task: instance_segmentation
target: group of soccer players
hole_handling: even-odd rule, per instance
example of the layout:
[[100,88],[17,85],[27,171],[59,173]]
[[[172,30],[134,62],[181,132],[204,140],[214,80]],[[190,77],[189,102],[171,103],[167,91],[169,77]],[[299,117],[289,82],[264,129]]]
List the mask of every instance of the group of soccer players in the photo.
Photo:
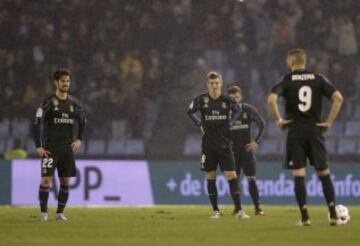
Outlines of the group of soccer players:
[[[287,64],[290,72],[284,76],[280,82],[273,87],[268,97],[268,104],[278,126],[287,130],[285,168],[291,170],[294,177],[294,189],[296,198],[301,214],[301,221],[296,225],[303,226],[311,225],[306,203],[305,168],[308,160],[315,169],[323,186],[324,195],[329,209],[330,219],[330,225],[342,225],[341,221],[337,217],[335,209],[335,194],[329,171],[323,133],[331,127],[341,107],[343,99],[341,94],[325,77],[306,70],[306,53],[300,49],[289,50],[287,57]],[[212,218],[217,219],[221,217],[217,196],[216,173],[218,165],[228,181],[230,193],[234,204],[234,214],[236,218],[243,219],[251,217],[242,210],[239,183],[239,176],[242,169],[248,181],[249,192],[252,198],[255,209],[255,215],[265,215],[260,206],[258,189],[255,178],[256,174],[254,151],[264,135],[265,124],[263,119],[251,105],[242,102],[242,95],[240,87],[234,85],[228,89],[227,94],[222,92],[223,80],[221,75],[216,72],[210,72],[207,76],[207,92],[196,97],[191,103],[188,110],[188,115],[200,129],[203,134],[202,141],[201,169],[206,172],[207,188],[213,211]],[[42,158],[41,165],[41,181],[39,189],[40,213],[39,220],[48,221],[48,205],[49,191],[55,169],[57,169],[60,180],[60,190],[58,196],[58,206],[56,214],[56,220],[68,220],[64,215],[64,211],[69,195],[69,178],[76,176],[76,171],[73,151],[80,148],[86,122],[84,109],[74,97],[68,94],[70,86],[71,74],[67,69],[57,70],[53,75],[54,82],[56,89],[54,94],[46,98],[37,110],[33,126],[33,133],[37,154]],[[328,116],[325,121],[321,121],[322,101],[323,95],[333,102]],[[280,114],[278,104],[278,97],[284,97],[286,115],[285,120]],[[252,122],[258,126],[258,132],[255,138],[250,137]],[[77,135],[74,139],[73,129],[78,126]]]
[[[268,97],[268,104],[278,126],[287,131],[285,160],[284,167],[291,170],[294,177],[294,187],[295,195],[301,214],[301,219],[296,225],[303,226],[311,225],[306,203],[305,168],[308,161],[314,167],[323,187],[323,192],[328,206],[330,217],[330,225],[341,225],[342,221],[338,219],[335,209],[335,194],[328,164],[323,133],[331,127],[340,110],[343,99],[341,94],[323,75],[319,75],[306,70],[306,53],[301,48],[288,51],[286,62],[290,72],[284,76],[280,82],[273,87]],[[202,131],[202,151],[201,162],[202,168],[206,173],[208,193],[213,210],[212,218],[220,218],[221,216],[217,201],[216,172],[218,165],[228,180],[230,191],[235,207],[234,213],[237,218],[250,218],[241,207],[238,177],[242,168],[249,182],[249,190],[255,206],[255,215],[264,215],[259,204],[259,196],[255,178],[255,159],[252,151],[257,147],[264,132],[264,121],[252,106],[241,102],[241,89],[236,86],[229,88],[228,95],[222,92],[223,81],[221,75],[215,72],[210,72],[207,77],[207,84],[208,92],[196,97],[191,103],[188,111],[188,115]],[[321,122],[322,100],[323,95],[331,101],[332,106],[328,116],[325,120]],[[285,120],[280,114],[278,104],[278,97],[283,97],[285,102]],[[250,129],[252,121],[258,125],[259,131],[255,139],[251,140]],[[200,118],[196,113],[200,111]]]

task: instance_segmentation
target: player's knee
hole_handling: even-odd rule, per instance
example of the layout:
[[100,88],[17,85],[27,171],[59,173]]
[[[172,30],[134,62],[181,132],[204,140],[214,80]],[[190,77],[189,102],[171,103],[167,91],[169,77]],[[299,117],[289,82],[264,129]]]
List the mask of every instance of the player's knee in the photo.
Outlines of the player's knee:
[[299,169],[293,169],[292,172],[293,176],[298,177],[305,177],[306,175],[306,170],[305,168],[301,168]]
[[329,175],[330,173],[330,172],[329,168],[327,168],[323,170],[316,170],[316,172],[319,177]]
[[206,173],[206,177],[208,180],[212,180],[216,179],[216,172],[214,171],[210,171],[212,172],[208,172]]
[[234,171],[227,171],[229,172],[224,172],[225,176],[227,179],[227,180],[231,180],[237,178],[236,172]]
[[64,186],[69,186],[70,180],[70,178],[62,178],[64,177],[60,178],[60,184]]
[[246,176],[248,182],[251,182],[256,180],[255,176]]
[[41,180],[41,185],[45,187],[49,187],[51,183],[52,179],[52,177],[43,177]]

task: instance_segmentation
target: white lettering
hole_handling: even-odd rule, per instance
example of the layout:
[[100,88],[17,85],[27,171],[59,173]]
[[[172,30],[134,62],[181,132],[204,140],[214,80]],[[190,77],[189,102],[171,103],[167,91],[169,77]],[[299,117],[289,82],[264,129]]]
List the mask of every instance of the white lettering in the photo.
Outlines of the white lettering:
[[293,82],[294,81],[298,81],[298,80],[302,81],[309,80],[313,80],[315,79],[315,75],[313,74],[294,74],[294,76],[293,74],[291,78]]

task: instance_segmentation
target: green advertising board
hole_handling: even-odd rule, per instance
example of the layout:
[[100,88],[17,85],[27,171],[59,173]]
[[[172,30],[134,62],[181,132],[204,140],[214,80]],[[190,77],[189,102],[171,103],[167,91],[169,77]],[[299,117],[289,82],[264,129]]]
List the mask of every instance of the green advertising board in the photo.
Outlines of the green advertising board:
[[10,161],[0,160],[0,205],[9,205],[11,202],[11,163]]
[[[198,162],[184,161],[163,161],[151,162],[150,160],[149,166],[155,204],[208,204],[208,200],[206,186],[205,173],[200,171],[200,167]],[[289,171],[282,169],[281,164],[272,162],[259,162],[257,165],[257,181],[262,204],[294,204],[295,200],[293,190],[293,181]],[[337,196],[337,203],[352,204],[356,205],[360,204],[360,166],[356,164],[346,163],[341,164],[331,164],[332,177]],[[308,168],[307,184],[308,200],[310,204],[324,204],[325,201],[322,192],[322,186],[316,175],[311,167]],[[218,172],[217,185],[218,189],[219,203],[226,204],[232,203],[229,194],[228,183],[222,174]],[[250,204],[251,200],[249,195],[247,180],[242,176],[240,180],[242,199],[243,203]]]

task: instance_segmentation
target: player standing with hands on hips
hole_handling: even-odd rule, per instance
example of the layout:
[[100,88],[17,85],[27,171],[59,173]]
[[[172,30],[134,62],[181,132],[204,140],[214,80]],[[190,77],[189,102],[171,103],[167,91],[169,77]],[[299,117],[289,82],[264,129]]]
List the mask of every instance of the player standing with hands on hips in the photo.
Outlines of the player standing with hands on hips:
[[[237,86],[228,87],[228,95],[232,97],[240,107],[242,112],[239,118],[235,121],[233,126],[230,128],[233,145],[233,149],[235,160],[236,172],[239,180],[242,169],[248,183],[248,189],[255,208],[255,215],[265,215],[260,206],[258,187],[256,181],[256,162],[254,152],[261,140],[264,134],[265,126],[264,120],[253,106],[242,101],[243,99],[241,88]],[[252,123],[256,124],[258,128],[258,133],[254,139],[251,138],[251,131]]]
[[[306,53],[300,49],[289,50],[287,57],[287,65],[291,72],[284,76],[280,82],[273,87],[268,98],[268,102],[271,112],[275,119],[278,126],[283,129],[287,127],[286,156],[284,166],[292,171],[294,179],[294,189],[296,198],[301,214],[301,221],[296,225],[303,226],[307,226],[311,225],[307,208],[306,195],[306,189],[305,180],[307,159],[314,168],[322,184],[324,196],[328,206],[330,217],[330,225],[340,225],[343,223],[337,217],[335,209],[335,193],[329,170],[324,138],[323,133],[331,127],[339,112],[343,101],[343,96],[324,76],[316,74],[306,70]],[[320,120],[322,109],[322,97],[324,96],[332,102],[331,109],[325,121]],[[284,120],[279,112],[278,103],[278,97],[283,97],[285,101],[286,118]]]
[[[230,97],[221,91],[223,83],[222,76],[216,72],[210,72],[207,76],[207,84],[208,92],[197,96],[191,103],[187,112],[189,116],[200,129],[203,133],[202,142],[202,151],[201,162],[202,168],[206,173],[208,194],[213,210],[213,214],[211,218],[217,219],[221,217],[217,199],[216,172],[218,164],[228,180],[231,196],[235,205],[234,213],[237,218],[250,218],[242,209],[240,198],[240,191],[235,170],[235,166],[234,157],[231,145],[231,138],[229,128],[240,115],[241,110],[235,101]],[[196,115],[196,111],[200,111],[201,119]],[[232,111],[232,119],[230,117]]]
[[[76,171],[74,155],[73,151],[80,148],[83,137],[86,121],[85,113],[83,108],[79,103],[77,99],[68,94],[70,86],[70,81],[71,75],[69,71],[65,69],[54,71],[53,77],[56,90],[54,94],[46,98],[37,110],[33,125],[33,135],[37,154],[42,158],[41,165],[41,183],[39,189],[39,196],[41,212],[39,218],[40,221],[48,221],[48,209],[47,205],[49,196],[49,189],[54,173],[56,168],[60,179],[60,188],[58,196],[58,206],[56,214],[56,220],[67,220],[63,212],[69,196],[69,185],[70,177],[76,177]],[[76,120],[78,123],[78,133],[74,141],[73,132]]]

